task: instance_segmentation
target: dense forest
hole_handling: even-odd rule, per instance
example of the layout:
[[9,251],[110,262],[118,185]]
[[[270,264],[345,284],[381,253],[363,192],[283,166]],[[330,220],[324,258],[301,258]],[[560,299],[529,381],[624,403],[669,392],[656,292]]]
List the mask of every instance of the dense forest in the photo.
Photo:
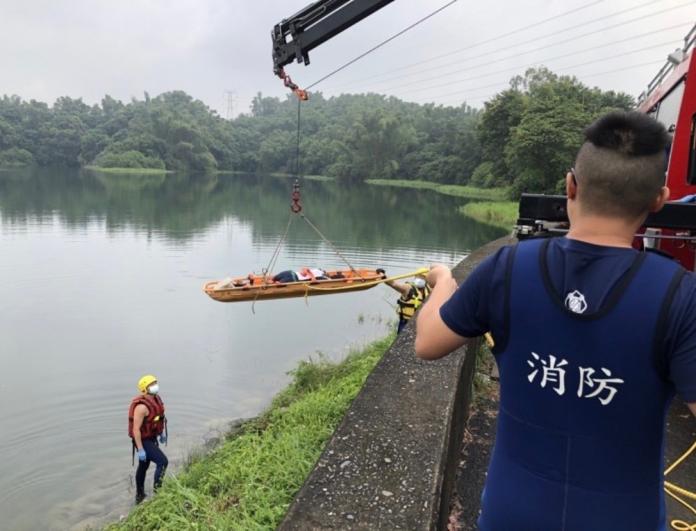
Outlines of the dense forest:
[[[509,88],[495,95],[480,111],[465,104],[457,107],[410,103],[377,94],[346,94],[325,99],[318,91],[301,108],[301,173],[332,176],[344,182],[373,178],[390,179],[413,179],[485,187],[510,186],[514,196],[522,191],[554,191],[582,141],[582,128],[607,109],[631,109],[634,101],[629,95],[587,87],[573,77],[557,75],[542,67],[511,79]],[[184,92],[176,91],[125,103],[106,95],[99,105],[90,106],[80,100],[62,96],[52,106],[32,100],[27,102],[15,95],[0,98],[0,166],[36,164],[43,165],[148,168],[207,173],[222,170],[253,172],[295,172],[296,157],[297,100],[289,94],[284,100],[256,95],[249,113],[228,121]]]

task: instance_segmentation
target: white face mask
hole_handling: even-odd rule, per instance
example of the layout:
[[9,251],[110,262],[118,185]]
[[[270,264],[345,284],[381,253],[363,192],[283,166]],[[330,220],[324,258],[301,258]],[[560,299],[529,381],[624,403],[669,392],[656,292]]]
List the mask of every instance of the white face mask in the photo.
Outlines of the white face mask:
[[155,395],[158,393],[159,389],[159,385],[156,383],[154,384],[152,384],[148,389],[148,393],[154,395]]

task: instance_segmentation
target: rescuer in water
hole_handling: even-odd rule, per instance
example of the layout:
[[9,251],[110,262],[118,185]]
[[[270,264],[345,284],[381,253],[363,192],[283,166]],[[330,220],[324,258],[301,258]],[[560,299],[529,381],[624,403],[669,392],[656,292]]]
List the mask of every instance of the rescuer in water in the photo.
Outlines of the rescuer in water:
[[[397,334],[401,332],[414,315],[416,311],[423,303],[429,294],[430,290],[424,278],[420,277],[416,277],[412,282],[399,283],[389,279],[384,283],[401,294],[400,298],[397,301],[397,312],[399,319],[397,330]],[[378,269],[377,273],[385,274],[383,269]]]
[[529,240],[504,247],[481,263],[459,288],[447,267],[435,264],[426,278],[434,290],[418,316],[415,348],[419,358],[438,359],[462,345],[467,337],[477,337],[490,330],[495,340],[493,351],[500,370],[500,404],[495,445],[486,480],[479,522],[480,531],[600,530],[625,531],[664,531],[666,522],[662,467],[665,414],[675,390],[696,415],[696,282],[693,274],[665,256],[633,249],[631,242],[649,212],[658,212],[670,195],[665,183],[665,146],[669,137],[661,124],[643,114],[616,112],[600,118],[587,129],[573,169],[566,175],[567,210],[571,228],[565,237]]
[[167,440],[166,418],[164,404],[159,394],[159,383],[154,375],[145,375],[138,381],[138,388],[141,393],[132,399],[129,409],[129,435],[132,439],[134,451],[137,453],[139,462],[136,474],[136,504],[140,504],[146,496],[144,486],[146,474],[151,461],[156,464],[154,479],[154,491],[160,487],[168,464],[168,459],[159,447],[159,443],[166,444]]

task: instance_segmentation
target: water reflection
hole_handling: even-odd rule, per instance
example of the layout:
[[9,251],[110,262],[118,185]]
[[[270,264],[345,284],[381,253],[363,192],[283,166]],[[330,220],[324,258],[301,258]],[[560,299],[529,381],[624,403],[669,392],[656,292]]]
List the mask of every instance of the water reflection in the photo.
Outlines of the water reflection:
[[[242,222],[252,223],[253,238],[261,242],[276,239],[287,221],[291,181],[287,179],[238,174],[228,175],[191,176],[182,174],[156,175],[103,174],[84,170],[78,174],[71,170],[47,170],[34,169],[4,174],[0,180],[0,209],[3,219],[13,223],[23,223],[30,219],[47,219],[55,212],[67,226],[77,226],[92,218],[103,219],[109,232],[131,227],[136,230],[158,233],[174,239],[191,239],[230,215]],[[374,248],[402,243],[408,246],[424,241],[434,248],[459,249],[487,241],[500,234],[500,230],[459,217],[453,227],[453,206],[463,201],[429,192],[363,185],[346,188],[333,183],[304,180],[301,186],[306,215],[319,225],[327,236],[349,245],[367,246]],[[303,242],[313,231],[302,225],[288,237],[291,243]]]

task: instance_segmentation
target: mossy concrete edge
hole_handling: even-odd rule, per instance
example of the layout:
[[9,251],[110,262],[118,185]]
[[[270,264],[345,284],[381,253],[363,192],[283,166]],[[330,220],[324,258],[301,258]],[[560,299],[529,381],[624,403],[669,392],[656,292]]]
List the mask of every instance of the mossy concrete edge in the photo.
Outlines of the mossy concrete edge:
[[[296,496],[279,528],[283,530],[332,529],[442,529],[446,527],[462,436],[468,411],[479,340],[472,340],[459,350],[440,360],[424,361],[416,358],[413,346],[415,329],[410,324],[397,338],[369,377],[333,435],[308,478]],[[460,284],[481,261],[511,240],[503,238],[486,245],[472,253],[454,269],[455,277]]]

